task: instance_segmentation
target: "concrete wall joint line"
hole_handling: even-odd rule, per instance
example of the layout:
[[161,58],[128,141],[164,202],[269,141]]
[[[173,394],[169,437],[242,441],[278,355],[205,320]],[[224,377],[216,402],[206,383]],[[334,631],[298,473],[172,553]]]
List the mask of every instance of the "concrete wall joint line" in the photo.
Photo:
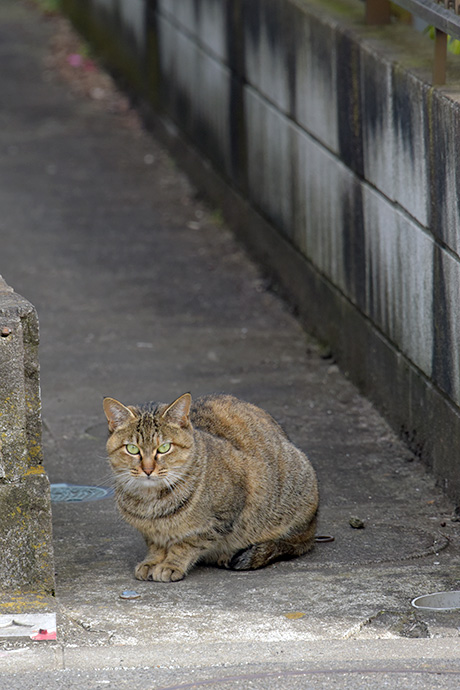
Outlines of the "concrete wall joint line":
[[229,67],[227,62],[221,59],[221,56],[212,50],[210,46],[201,41],[199,37],[190,30],[187,30],[187,26],[180,22],[174,14],[158,9],[157,12],[158,17],[161,18],[168,23],[181,34],[199,47],[203,54],[225,67]]

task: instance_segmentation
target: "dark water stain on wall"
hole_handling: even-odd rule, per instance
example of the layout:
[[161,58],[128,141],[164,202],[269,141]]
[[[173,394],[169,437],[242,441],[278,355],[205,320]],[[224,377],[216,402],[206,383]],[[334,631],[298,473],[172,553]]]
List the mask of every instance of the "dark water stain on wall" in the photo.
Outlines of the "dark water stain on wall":
[[[363,129],[364,145],[367,150],[366,161],[370,158],[371,161],[386,155],[380,150],[390,143],[386,137],[386,132],[390,129],[392,114],[391,75],[388,65],[371,52],[364,52],[362,56],[362,85]],[[368,171],[365,175],[368,179]]]
[[361,310],[364,310],[366,303],[366,252],[362,187],[359,181],[355,180],[351,190],[343,194],[342,201],[342,209],[343,229],[342,227],[344,271],[348,294]]
[[248,183],[247,176],[247,141],[246,118],[244,92],[245,80],[245,34],[242,19],[242,0],[229,0],[226,4],[226,51],[228,63],[231,71],[229,104],[230,168],[230,175],[233,183],[240,191],[247,192]]
[[145,34],[146,46],[144,64],[147,101],[156,109],[161,111],[160,87],[161,81],[159,44],[159,35],[157,5],[157,0],[151,0],[145,4]]
[[426,109],[428,114],[430,178],[430,189],[431,195],[429,227],[433,234],[442,241],[447,241],[446,232],[448,220],[446,216],[447,208],[447,187],[450,183],[448,166],[449,156],[449,148],[455,134],[450,121],[451,111],[442,100],[442,96],[431,90],[428,95]]
[[262,33],[266,36],[270,47],[271,54],[281,61],[285,72],[287,85],[288,101],[286,105],[289,115],[293,116],[296,111],[296,82],[298,29],[300,16],[298,8],[282,0],[243,0],[243,6],[242,22],[247,29],[248,37],[256,52],[260,45]]
[[432,377],[435,383],[446,393],[451,397],[454,390],[454,383],[452,378],[453,370],[454,344],[452,340],[452,328],[450,312],[450,303],[448,291],[445,263],[447,256],[439,246],[435,244],[433,258],[433,343],[432,366]]
[[360,176],[364,175],[363,152],[362,116],[361,91],[361,59],[359,46],[346,33],[337,33],[337,49],[336,62],[337,72],[337,100],[340,105],[338,115],[338,132],[340,155],[344,163]]
[[284,44],[283,51],[285,55],[286,65],[286,73],[288,85],[289,102],[288,111],[290,116],[294,117],[297,110],[297,63],[299,52],[298,47],[298,43],[300,39],[299,32],[302,20],[302,13],[298,8],[289,3],[283,3],[282,22],[282,31],[281,35]]
[[393,88],[393,127],[398,139],[398,143],[403,146],[410,156],[411,161],[415,166],[417,159],[416,140],[417,132],[420,136],[420,123],[416,121],[421,109],[420,100],[420,95],[417,91],[417,86],[413,81],[409,81],[406,74],[395,68],[393,72],[392,84]]

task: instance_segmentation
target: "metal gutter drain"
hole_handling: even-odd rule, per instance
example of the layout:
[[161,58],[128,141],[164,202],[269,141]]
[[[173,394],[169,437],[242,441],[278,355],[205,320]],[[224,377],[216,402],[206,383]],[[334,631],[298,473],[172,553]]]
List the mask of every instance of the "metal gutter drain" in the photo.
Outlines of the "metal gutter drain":
[[114,495],[113,489],[105,487],[77,485],[75,485],[64,483],[59,483],[57,484],[51,484],[51,502],[86,502],[100,500]]
[[412,606],[422,611],[451,611],[460,609],[460,591],[454,590],[455,591],[440,592],[419,596],[412,600]]

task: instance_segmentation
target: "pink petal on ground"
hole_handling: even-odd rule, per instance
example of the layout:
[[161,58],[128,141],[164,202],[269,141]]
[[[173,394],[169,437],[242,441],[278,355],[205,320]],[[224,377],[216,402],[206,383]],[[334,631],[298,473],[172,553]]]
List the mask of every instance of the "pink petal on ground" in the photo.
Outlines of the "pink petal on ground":
[[77,54],[71,54],[67,57],[67,61],[71,66],[76,67],[81,67],[83,63],[83,59],[81,55]]

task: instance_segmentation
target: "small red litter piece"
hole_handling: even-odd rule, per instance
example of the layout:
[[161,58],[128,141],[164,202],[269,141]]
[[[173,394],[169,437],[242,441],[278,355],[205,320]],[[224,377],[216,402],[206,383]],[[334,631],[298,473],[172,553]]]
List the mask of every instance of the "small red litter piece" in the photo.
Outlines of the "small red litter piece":
[[49,640],[56,640],[57,636],[56,631],[49,631],[46,629],[39,629],[37,633],[36,634],[31,636],[31,640],[32,639],[36,641]]

